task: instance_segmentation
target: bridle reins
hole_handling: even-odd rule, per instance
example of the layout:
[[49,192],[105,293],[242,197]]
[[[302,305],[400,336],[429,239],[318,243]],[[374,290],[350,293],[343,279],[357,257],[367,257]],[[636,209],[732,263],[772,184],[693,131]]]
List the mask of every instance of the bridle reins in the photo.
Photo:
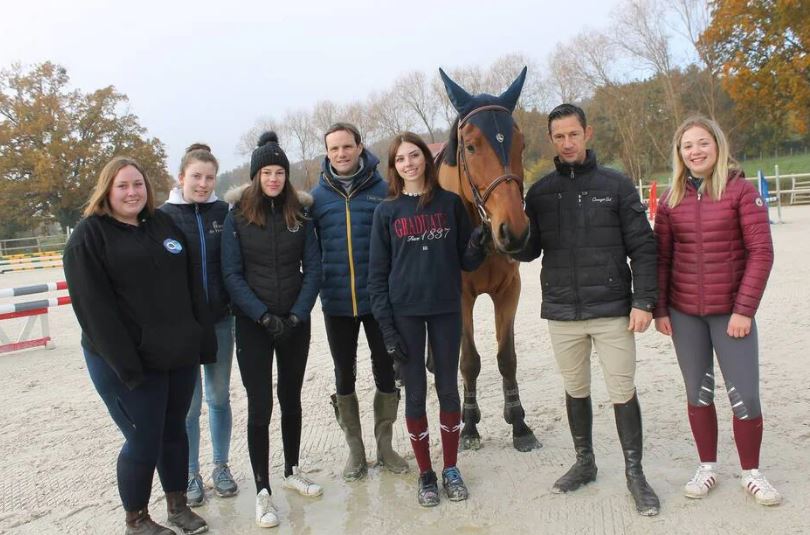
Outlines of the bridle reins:
[[[483,193],[480,193],[474,182],[467,163],[466,152],[466,146],[461,131],[463,127],[469,120],[473,116],[486,111],[504,112],[511,116],[511,112],[508,108],[497,105],[486,105],[475,109],[459,120],[458,127],[458,150],[460,154],[461,168],[469,184],[473,198],[473,203],[481,218],[482,222],[489,224],[490,220],[485,207],[487,201],[492,192],[501,184],[508,183],[513,181],[517,183],[521,194],[521,199],[523,196],[523,183],[521,177],[513,173],[507,173],[498,177],[487,186]],[[503,134],[498,133],[496,137],[500,143],[503,139]]]

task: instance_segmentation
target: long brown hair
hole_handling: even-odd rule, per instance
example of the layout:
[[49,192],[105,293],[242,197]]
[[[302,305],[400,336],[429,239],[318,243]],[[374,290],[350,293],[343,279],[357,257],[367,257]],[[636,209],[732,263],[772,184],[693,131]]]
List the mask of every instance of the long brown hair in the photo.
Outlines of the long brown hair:
[[123,156],[116,156],[103,167],[92,193],[81,216],[86,217],[93,215],[104,215],[113,216],[112,209],[109,203],[109,194],[116,176],[124,167],[131,166],[138,170],[143,177],[147,194],[146,204],[144,209],[150,217],[155,211],[155,198],[152,185],[143,167],[134,159]]
[[432,200],[435,189],[439,188],[437,170],[430,150],[421,137],[412,132],[404,131],[396,136],[390,144],[388,152],[387,175],[389,186],[389,198],[393,199],[399,197],[402,193],[404,186],[404,181],[397,171],[395,166],[396,154],[402,143],[410,143],[418,147],[424,156],[425,162],[424,191],[420,198],[418,206],[422,208]]
[[736,169],[737,163],[731,156],[728,142],[718,123],[706,117],[697,115],[687,118],[677,129],[673,138],[672,160],[673,170],[670,189],[667,199],[667,204],[672,208],[676,207],[683,199],[685,195],[687,177],[689,170],[684,162],[680,151],[681,145],[681,139],[686,131],[693,127],[702,128],[712,136],[716,144],[717,150],[717,160],[710,176],[705,177],[701,189],[707,193],[712,200],[719,200],[722,196],[726,186],[730,170]]
[[[271,198],[265,195],[261,187],[260,168],[249,185],[243,192],[239,204],[243,216],[247,222],[263,227],[266,223],[266,208]],[[289,176],[285,176],[285,181],[281,192],[272,201],[280,202],[288,229],[294,229],[306,219],[303,212],[303,207],[298,197],[298,193],[292,183]]]

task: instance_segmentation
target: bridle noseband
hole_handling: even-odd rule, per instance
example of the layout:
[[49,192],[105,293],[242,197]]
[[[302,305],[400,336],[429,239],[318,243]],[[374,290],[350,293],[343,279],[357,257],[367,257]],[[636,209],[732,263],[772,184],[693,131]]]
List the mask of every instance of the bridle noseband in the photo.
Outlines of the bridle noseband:
[[[504,174],[498,177],[489,184],[482,194],[478,190],[473,180],[467,163],[466,152],[466,148],[461,131],[462,128],[468,121],[473,116],[486,111],[504,112],[511,116],[511,112],[508,108],[497,105],[486,105],[475,109],[459,120],[458,127],[458,149],[463,171],[468,181],[473,197],[474,204],[483,222],[489,225],[490,219],[486,211],[485,205],[490,195],[499,185],[513,181],[517,183],[520,189],[521,199],[523,196],[523,183],[521,177],[515,174],[511,173]],[[502,137],[502,134],[497,134]]]

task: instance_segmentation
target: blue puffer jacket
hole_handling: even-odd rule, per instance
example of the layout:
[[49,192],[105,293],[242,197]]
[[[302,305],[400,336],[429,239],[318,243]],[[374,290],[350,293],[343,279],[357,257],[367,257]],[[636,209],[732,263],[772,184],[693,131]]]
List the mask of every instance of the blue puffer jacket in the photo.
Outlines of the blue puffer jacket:
[[371,313],[367,284],[371,230],[375,208],[388,195],[388,186],[376,170],[380,159],[365,149],[361,155],[363,162],[363,170],[355,179],[349,195],[332,175],[329,160],[324,158],[319,184],[312,191],[314,202],[311,213],[319,237],[322,259],[322,279],[320,298],[324,313],[335,316],[359,316]]

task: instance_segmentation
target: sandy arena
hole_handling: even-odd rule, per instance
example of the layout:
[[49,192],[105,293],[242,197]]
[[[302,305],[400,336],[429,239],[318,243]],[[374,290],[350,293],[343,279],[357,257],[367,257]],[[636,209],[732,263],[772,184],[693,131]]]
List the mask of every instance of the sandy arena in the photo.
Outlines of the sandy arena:
[[[550,487],[574,459],[565,413],[562,383],[552,356],[545,322],[539,319],[539,262],[522,265],[523,289],[516,325],[521,395],[529,423],[544,448],[523,454],[512,448],[511,429],[503,420],[501,382],[496,363],[491,301],[481,298],[476,311],[477,341],[484,360],[479,386],[482,450],[460,453],[459,464],[470,490],[470,500],[426,510],[416,503],[415,464],[401,416],[395,427],[395,445],[411,463],[411,474],[395,475],[371,467],[366,481],[348,484],[339,477],[347,451],[328,399],[335,381],[318,303],[313,314],[313,337],[303,394],[304,414],[301,468],[326,489],[322,498],[308,499],[281,489],[282,465],[278,411],[271,425],[271,484],[283,524],[271,530],[256,528],[253,519],[254,492],[245,439],[246,400],[237,369],[230,388],[235,419],[230,462],[242,492],[235,498],[219,499],[209,490],[207,504],[199,509],[215,534],[448,534],[649,534],[653,533],[766,534],[808,533],[810,526],[808,453],[810,426],[805,411],[810,408],[810,366],[805,359],[810,341],[810,246],[810,206],[783,209],[785,224],[772,226],[777,260],[758,315],[761,355],[761,392],[765,425],[761,468],[785,498],[781,507],[761,507],[741,489],[737,456],[731,433],[731,413],[723,387],[718,385],[717,400],[720,425],[719,486],[704,501],[684,498],[680,488],[692,475],[698,461],[687,421],[683,386],[670,340],[651,329],[638,337],[638,389],[644,417],[646,476],[661,498],[661,515],[650,518],[638,517],[625,485],[622,456],[598,361],[593,359],[594,438],[599,474],[596,482],[570,495],[551,494]],[[123,533],[123,516],[115,481],[115,462],[122,439],[89,380],[79,344],[80,329],[69,305],[52,309],[49,318],[55,348],[27,350],[0,356],[0,407],[0,534],[96,534]],[[367,351],[360,350],[358,386],[368,460],[375,459],[372,410],[373,385]],[[2,289],[63,279],[61,268],[0,275]],[[436,398],[432,392],[428,409],[434,465],[441,467]],[[201,461],[206,482],[210,487],[210,441],[204,404]],[[165,502],[156,477],[150,509],[156,521],[166,520]],[[16,319],[2,322],[6,334],[15,338],[23,322]],[[43,294],[13,299],[19,301],[43,298]]]

